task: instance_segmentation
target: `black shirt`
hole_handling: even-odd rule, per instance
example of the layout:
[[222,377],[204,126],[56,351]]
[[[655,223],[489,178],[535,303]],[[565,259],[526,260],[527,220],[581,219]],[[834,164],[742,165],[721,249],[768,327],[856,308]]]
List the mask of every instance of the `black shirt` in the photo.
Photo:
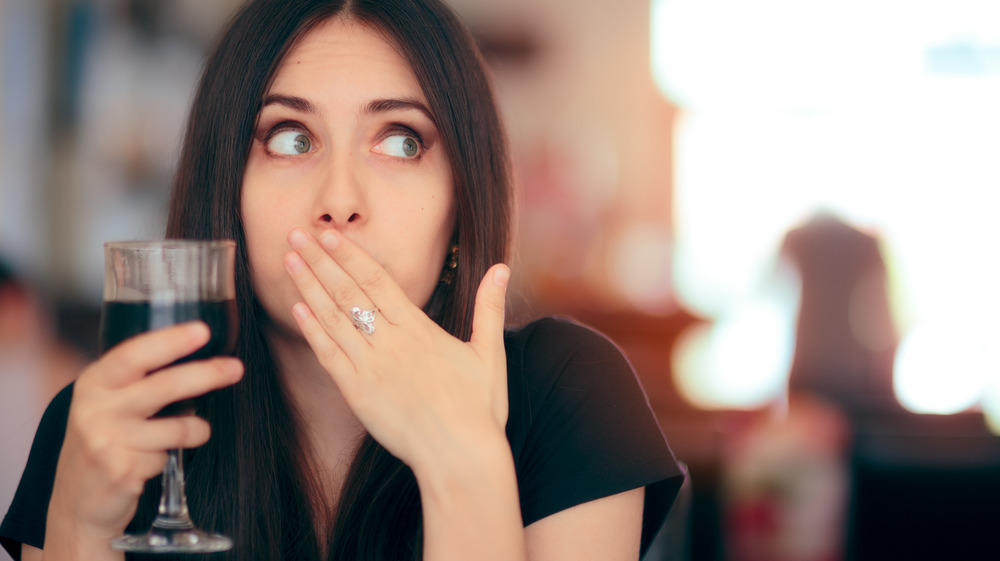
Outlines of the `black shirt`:
[[[525,526],[555,513],[586,502],[645,486],[646,494],[641,548],[644,554],[673,503],[682,482],[682,473],[660,430],[633,369],[617,347],[604,336],[568,320],[545,318],[505,334],[508,374],[509,417],[506,430],[515,463],[523,522]],[[20,543],[43,548],[46,516],[59,454],[64,437],[72,393],[72,383],[55,397],[45,413],[35,437],[26,468],[9,511],[0,525],[0,541],[16,560],[20,558]]]

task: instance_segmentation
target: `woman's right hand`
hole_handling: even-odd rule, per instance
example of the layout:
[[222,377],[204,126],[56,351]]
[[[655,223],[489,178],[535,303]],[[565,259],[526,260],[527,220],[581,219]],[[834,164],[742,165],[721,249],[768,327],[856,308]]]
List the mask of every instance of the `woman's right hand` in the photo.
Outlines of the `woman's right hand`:
[[241,361],[229,357],[190,362],[158,370],[206,345],[211,334],[204,323],[194,322],[141,334],[114,347],[84,371],[75,383],[64,442],[59,458],[48,516],[45,551],[63,548],[52,541],[69,540],[78,542],[105,543],[121,534],[133,516],[147,480],[161,473],[167,461],[167,449],[199,447],[209,439],[210,429],[206,421],[193,415],[162,418],[150,418],[166,405],[231,385],[242,377],[243,367]]

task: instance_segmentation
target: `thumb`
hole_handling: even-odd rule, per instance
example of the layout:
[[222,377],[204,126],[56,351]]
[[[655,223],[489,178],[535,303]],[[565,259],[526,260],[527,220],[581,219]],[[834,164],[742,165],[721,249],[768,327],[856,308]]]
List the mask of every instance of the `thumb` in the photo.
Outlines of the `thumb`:
[[482,357],[486,354],[503,354],[503,336],[506,299],[506,290],[510,275],[510,269],[502,263],[495,265],[489,269],[480,284],[476,297],[470,343]]

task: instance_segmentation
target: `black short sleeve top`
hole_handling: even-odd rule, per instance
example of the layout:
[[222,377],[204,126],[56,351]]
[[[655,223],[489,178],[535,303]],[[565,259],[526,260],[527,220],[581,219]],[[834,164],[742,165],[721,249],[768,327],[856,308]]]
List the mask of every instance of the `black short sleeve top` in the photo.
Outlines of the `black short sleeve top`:
[[[684,477],[649,407],[648,401],[636,375],[621,351],[603,335],[567,319],[545,318],[504,334],[508,366],[509,417],[506,431],[514,457],[524,526],[570,507],[640,487],[646,488],[642,543],[644,553],[663,522],[679,490]],[[43,417],[35,437],[26,468],[13,501],[0,527],[0,542],[15,559],[19,559],[22,542],[40,548],[44,545],[46,516],[59,454],[64,437],[72,393],[72,384],[55,397]]]

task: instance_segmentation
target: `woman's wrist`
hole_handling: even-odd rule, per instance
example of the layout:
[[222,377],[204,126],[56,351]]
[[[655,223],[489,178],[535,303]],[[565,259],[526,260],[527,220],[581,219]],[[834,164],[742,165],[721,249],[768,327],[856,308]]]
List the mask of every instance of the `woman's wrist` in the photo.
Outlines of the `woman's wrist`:
[[515,560],[524,559],[524,538],[513,455],[505,437],[486,439],[467,449],[438,459],[436,463],[414,470],[419,488],[423,513],[424,535],[424,560],[433,561],[448,559]]
[[511,450],[505,434],[501,431],[479,431],[476,437],[463,440],[450,440],[446,443],[440,443],[425,450],[420,459],[410,466],[423,493],[448,493],[450,488],[457,490],[469,484],[482,485],[484,478],[503,477],[509,472],[513,474],[513,462]]
[[468,476],[474,479],[485,470],[503,461],[512,462],[510,448],[504,430],[488,424],[477,428],[470,425],[463,426],[460,434],[456,434],[450,430],[439,438],[432,439],[419,449],[419,455],[408,464],[421,485],[446,486],[463,480]]
[[83,560],[106,561],[120,561],[124,559],[124,553],[113,550],[110,546],[113,536],[104,531],[87,526],[66,513],[70,512],[61,506],[57,498],[53,496],[46,522],[45,544],[43,550],[43,559],[64,561]]

